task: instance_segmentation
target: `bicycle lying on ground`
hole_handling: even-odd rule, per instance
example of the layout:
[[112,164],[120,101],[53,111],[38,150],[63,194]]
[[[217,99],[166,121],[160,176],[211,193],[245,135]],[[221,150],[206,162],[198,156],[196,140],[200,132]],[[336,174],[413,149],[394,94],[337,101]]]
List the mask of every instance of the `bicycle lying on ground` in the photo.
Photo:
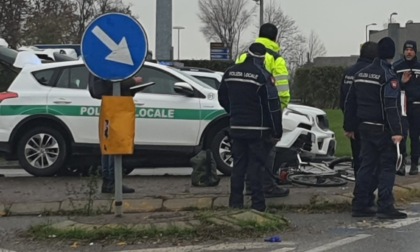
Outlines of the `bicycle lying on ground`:
[[[327,187],[342,186],[348,183],[347,181],[355,181],[352,165],[352,158],[348,157],[344,157],[333,159],[330,161],[303,161],[300,155],[304,151],[304,146],[297,148],[292,148],[286,153],[282,153],[282,149],[277,151],[276,159],[273,173],[280,184],[284,183],[286,180],[291,183],[302,185],[320,187]],[[289,152],[295,153],[295,158],[290,159],[294,155]],[[283,158],[286,156],[290,157],[289,160]]]

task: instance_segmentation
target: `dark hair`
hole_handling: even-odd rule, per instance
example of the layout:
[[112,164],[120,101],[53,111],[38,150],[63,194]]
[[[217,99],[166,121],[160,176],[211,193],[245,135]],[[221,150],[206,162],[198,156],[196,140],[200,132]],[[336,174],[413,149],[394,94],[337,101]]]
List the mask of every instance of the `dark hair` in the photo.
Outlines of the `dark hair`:
[[267,38],[273,41],[275,41],[277,37],[278,31],[277,27],[273,24],[269,23],[264,23],[260,28],[259,33],[259,37]]
[[378,44],[375,42],[368,41],[363,44],[360,50],[360,57],[361,57],[373,60],[374,58],[378,57]]

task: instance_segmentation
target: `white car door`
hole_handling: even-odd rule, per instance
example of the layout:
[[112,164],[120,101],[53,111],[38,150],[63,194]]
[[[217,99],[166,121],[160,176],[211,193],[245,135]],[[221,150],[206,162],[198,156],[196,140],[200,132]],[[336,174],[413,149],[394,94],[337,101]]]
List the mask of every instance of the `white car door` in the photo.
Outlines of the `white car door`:
[[155,85],[150,86],[135,95],[134,99],[137,114],[135,144],[150,145],[193,146],[198,144],[198,134],[200,127],[200,119],[201,115],[200,106],[200,98],[196,97],[189,97],[176,93],[174,89],[175,83],[184,81],[171,74],[158,68],[150,66],[143,66],[137,76],[143,77],[143,83],[151,82],[155,82]]
[[75,66],[71,66],[61,69],[55,86],[51,90],[48,95],[48,113],[55,115],[61,119],[70,130],[76,143],[99,143],[98,128],[98,121],[100,109],[100,100],[91,98],[88,89],[88,69],[83,65],[79,65]]

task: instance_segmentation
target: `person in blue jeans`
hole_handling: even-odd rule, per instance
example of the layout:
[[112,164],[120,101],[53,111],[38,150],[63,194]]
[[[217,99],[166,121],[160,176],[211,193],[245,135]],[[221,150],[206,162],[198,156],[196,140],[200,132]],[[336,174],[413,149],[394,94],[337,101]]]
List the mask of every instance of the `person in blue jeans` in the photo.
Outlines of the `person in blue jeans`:
[[[102,155],[101,159],[102,179],[103,181],[101,189],[101,193],[115,193],[115,175],[114,171],[115,169],[115,165],[114,156],[108,155]],[[96,77],[92,75],[89,84],[89,90],[92,97],[98,99],[105,95],[112,95],[112,82],[106,81]],[[130,88],[131,87],[142,83],[143,79],[137,76],[132,78],[125,80],[121,82],[121,96],[134,96]],[[133,193],[136,191],[134,189],[123,185],[122,188],[123,193]]]

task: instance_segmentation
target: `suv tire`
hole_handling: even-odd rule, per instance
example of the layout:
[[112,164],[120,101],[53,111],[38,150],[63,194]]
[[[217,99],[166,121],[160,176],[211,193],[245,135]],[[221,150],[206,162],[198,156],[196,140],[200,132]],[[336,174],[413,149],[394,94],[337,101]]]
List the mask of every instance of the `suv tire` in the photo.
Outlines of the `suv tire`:
[[24,133],[18,141],[17,148],[17,155],[20,165],[29,173],[35,176],[52,176],[58,173],[58,171],[64,167],[67,156],[67,147],[66,140],[60,132],[47,126],[38,126]]
[[217,132],[212,139],[211,142],[210,148],[212,152],[217,165],[217,169],[222,173],[229,176],[231,173],[233,164],[233,160],[231,152],[231,145],[225,133],[228,129],[227,126],[226,128],[222,128],[218,131]]

